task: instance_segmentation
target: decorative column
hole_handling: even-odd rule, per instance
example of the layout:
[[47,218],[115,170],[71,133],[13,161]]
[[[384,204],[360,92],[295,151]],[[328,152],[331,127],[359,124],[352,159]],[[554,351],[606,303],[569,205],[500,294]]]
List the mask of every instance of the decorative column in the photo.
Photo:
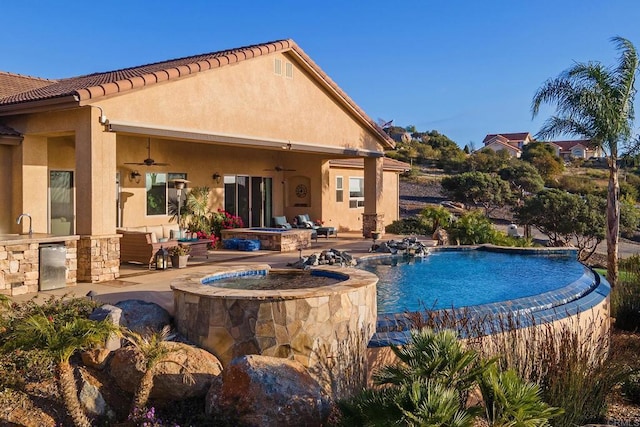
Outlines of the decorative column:
[[363,236],[366,238],[372,238],[371,232],[379,232],[381,237],[384,233],[384,213],[382,212],[383,190],[383,156],[379,157],[364,157],[364,189],[365,201],[364,212],[362,217],[363,223]]
[[21,233],[27,233],[29,228],[29,220],[23,221],[21,225],[15,224],[16,218],[22,213],[30,213],[33,233],[47,233],[48,215],[47,202],[48,198],[49,176],[47,157],[47,137],[30,135],[26,134],[20,146],[13,151],[13,167],[12,176],[13,184],[11,223],[14,229]]
[[76,128],[75,142],[76,156],[76,182],[81,183],[76,190],[77,233],[81,236],[78,245],[78,268],[77,275],[78,281],[95,283],[113,280],[119,277],[120,252],[119,235],[115,233],[116,217],[115,201],[116,187],[116,133],[104,132],[104,126],[99,123],[99,109],[88,108]]

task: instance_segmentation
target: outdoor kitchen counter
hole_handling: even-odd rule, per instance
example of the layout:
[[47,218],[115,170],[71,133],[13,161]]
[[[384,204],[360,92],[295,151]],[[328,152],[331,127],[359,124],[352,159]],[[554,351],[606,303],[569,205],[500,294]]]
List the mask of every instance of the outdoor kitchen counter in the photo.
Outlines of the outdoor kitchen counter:
[[77,282],[77,251],[79,235],[61,236],[42,233],[31,234],[0,234],[0,294],[12,296],[39,291],[40,281],[40,248],[45,245],[57,243],[66,250],[64,262],[64,282],[62,286],[75,286]]
[[0,246],[9,245],[39,243],[52,243],[79,240],[79,236],[77,235],[62,236],[43,233],[33,233],[32,235],[26,234],[0,234]]

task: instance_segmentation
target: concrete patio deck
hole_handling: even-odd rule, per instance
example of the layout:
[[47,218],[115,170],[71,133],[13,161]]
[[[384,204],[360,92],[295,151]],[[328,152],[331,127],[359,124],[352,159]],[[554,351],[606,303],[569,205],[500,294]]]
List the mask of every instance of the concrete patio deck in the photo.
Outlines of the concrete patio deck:
[[[285,268],[288,263],[295,262],[299,257],[299,251],[283,253],[271,251],[244,252],[225,250],[209,251],[209,258],[197,258],[190,260],[188,266],[183,269],[169,269],[162,271],[148,270],[147,265],[122,264],[120,270],[120,278],[113,281],[95,284],[89,283],[79,283],[73,287],[44,291],[11,297],[12,301],[21,302],[33,299],[42,301],[52,296],[63,297],[85,297],[90,290],[96,294],[93,298],[103,303],[116,303],[123,300],[132,299],[138,299],[159,304],[173,315],[173,294],[170,288],[171,281],[186,273],[205,272],[210,265],[245,265],[253,263],[265,263],[275,268]],[[316,242],[312,242],[312,247],[301,250],[304,257],[331,248],[347,251],[356,258],[367,254],[373,240],[363,238],[360,232],[341,232],[338,238],[326,239],[320,239]],[[403,236],[387,235],[381,240],[402,239]],[[430,240],[421,235],[421,240]]]

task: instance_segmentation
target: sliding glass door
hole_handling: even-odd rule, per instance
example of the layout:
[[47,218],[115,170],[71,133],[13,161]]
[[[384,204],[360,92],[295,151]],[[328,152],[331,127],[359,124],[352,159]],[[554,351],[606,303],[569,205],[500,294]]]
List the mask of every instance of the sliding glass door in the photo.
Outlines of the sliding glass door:
[[239,175],[224,175],[225,210],[233,214],[241,217],[245,227],[269,227],[272,214],[272,178],[264,177],[255,177]]

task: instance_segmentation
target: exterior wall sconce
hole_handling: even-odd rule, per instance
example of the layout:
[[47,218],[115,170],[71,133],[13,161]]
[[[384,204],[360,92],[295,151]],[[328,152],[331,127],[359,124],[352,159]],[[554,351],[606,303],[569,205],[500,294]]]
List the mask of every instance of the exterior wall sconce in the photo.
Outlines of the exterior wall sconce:
[[221,175],[217,172],[212,175],[212,179],[218,184],[221,182]]
[[134,183],[139,184],[141,180],[141,174],[136,170],[134,171],[132,171],[129,175],[129,180],[132,182],[136,182]]

